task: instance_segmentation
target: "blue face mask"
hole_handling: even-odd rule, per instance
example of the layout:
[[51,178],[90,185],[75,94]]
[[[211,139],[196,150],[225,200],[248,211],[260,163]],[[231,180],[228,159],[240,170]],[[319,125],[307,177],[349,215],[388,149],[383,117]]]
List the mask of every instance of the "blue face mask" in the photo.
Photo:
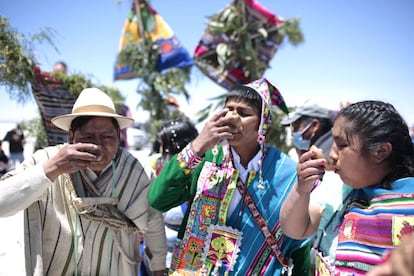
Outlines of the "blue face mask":
[[302,131],[292,132],[293,140],[292,142],[294,146],[300,150],[305,150],[305,151],[309,149],[311,144],[311,139],[313,135],[313,133],[310,139],[303,139],[302,135],[310,128],[311,124],[310,122]]

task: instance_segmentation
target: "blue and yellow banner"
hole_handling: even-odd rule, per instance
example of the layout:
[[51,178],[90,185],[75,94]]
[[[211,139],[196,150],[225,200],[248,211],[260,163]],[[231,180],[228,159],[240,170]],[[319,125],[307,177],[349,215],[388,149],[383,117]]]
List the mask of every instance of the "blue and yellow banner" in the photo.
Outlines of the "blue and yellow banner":
[[[174,67],[187,67],[193,65],[193,59],[174,34],[173,30],[170,27],[156,11],[145,1],[140,1],[139,6],[140,14],[136,14],[138,13],[134,2],[123,27],[119,48],[119,53],[124,49],[126,45],[140,43],[142,39],[142,32],[150,37],[152,41],[158,45],[161,52],[161,54],[157,64],[157,70],[160,72],[166,69]],[[128,64],[115,64],[114,79],[117,80],[137,78],[130,69]]]

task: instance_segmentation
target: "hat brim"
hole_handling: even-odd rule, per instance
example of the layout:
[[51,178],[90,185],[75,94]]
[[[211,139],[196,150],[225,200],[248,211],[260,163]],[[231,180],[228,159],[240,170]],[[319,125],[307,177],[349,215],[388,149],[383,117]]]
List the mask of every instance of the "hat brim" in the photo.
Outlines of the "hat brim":
[[292,113],[290,114],[285,118],[281,121],[281,125],[286,126],[288,126],[298,120],[302,115],[301,115],[297,113]]
[[72,122],[74,118],[81,117],[89,116],[96,117],[105,117],[117,119],[120,129],[122,129],[126,128],[131,125],[134,121],[132,118],[130,118],[116,114],[112,114],[105,112],[82,112],[84,113],[69,114],[58,116],[51,119],[51,122],[57,127],[64,130],[69,131]]

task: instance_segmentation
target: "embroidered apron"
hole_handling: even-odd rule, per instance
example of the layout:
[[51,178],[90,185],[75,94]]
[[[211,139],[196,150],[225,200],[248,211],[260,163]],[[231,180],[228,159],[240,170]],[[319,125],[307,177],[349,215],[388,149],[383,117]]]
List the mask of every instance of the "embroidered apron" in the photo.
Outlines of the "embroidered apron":
[[[224,152],[225,159],[221,165],[217,165],[214,161],[210,162],[206,161],[198,178],[196,194],[190,211],[183,239],[177,241],[173,254],[170,270],[170,275],[208,275],[213,271],[217,274],[220,267],[224,267],[226,271],[231,271],[235,265],[241,245],[242,233],[238,230],[225,225],[227,217],[228,209],[234,194],[239,173],[233,166],[228,152]],[[222,149],[228,151],[228,147]]]

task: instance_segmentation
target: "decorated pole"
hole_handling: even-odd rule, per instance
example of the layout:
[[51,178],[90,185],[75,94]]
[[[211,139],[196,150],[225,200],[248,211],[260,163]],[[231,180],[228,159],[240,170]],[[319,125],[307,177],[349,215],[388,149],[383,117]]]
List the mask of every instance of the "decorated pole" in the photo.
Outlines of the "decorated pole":
[[145,32],[143,24],[142,16],[141,11],[139,0],[133,0],[136,8],[135,7],[135,11],[138,21],[139,24],[138,25],[139,30],[143,45],[145,46]]

